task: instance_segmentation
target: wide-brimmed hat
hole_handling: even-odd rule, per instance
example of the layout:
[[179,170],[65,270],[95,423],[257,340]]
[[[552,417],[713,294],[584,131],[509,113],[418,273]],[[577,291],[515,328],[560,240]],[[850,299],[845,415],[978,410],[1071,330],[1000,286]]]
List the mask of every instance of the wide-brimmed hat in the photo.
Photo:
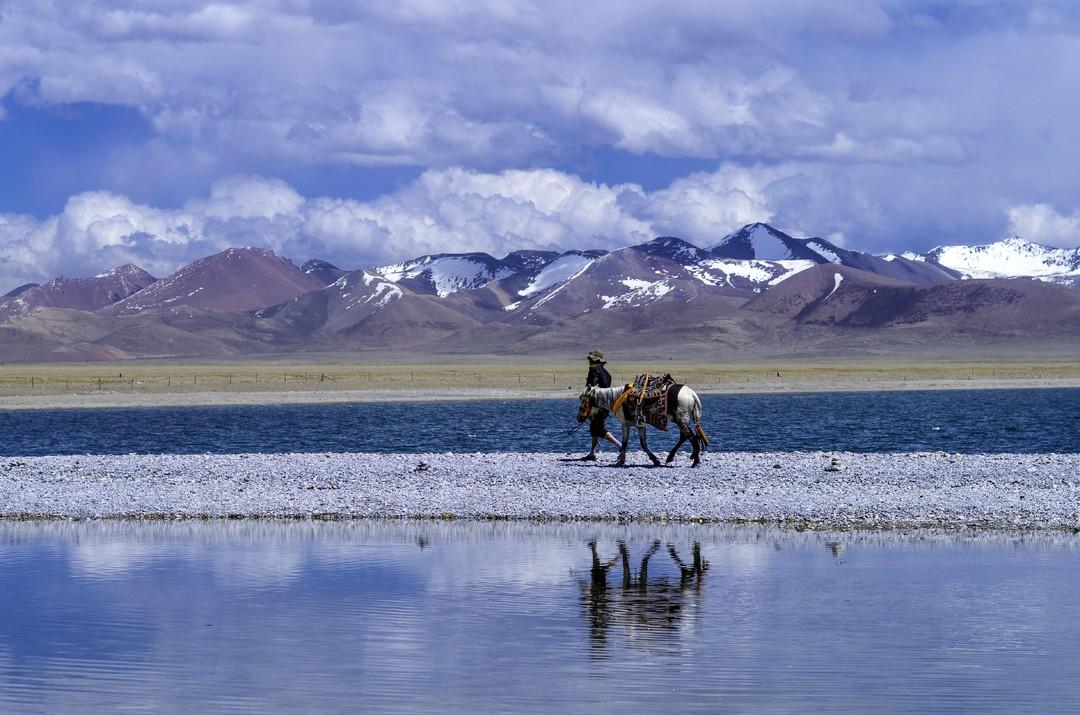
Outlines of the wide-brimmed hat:
[[606,363],[602,351],[598,350],[592,350],[586,355],[587,359],[591,362],[597,362],[602,364]]

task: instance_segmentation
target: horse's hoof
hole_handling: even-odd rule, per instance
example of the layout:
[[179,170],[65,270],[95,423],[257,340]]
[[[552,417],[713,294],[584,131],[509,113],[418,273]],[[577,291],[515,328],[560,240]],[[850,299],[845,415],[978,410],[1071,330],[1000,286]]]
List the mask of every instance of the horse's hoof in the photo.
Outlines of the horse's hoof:
[[700,461],[694,461],[691,466],[692,468],[696,468],[700,466]]

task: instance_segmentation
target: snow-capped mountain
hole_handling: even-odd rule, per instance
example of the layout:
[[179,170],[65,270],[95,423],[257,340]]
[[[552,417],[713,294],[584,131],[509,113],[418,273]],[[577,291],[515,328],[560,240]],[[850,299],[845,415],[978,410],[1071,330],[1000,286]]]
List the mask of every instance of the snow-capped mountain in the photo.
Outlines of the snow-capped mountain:
[[731,260],[769,260],[783,263],[795,260],[804,262],[790,266],[804,270],[812,265],[828,263],[860,269],[875,274],[921,284],[930,284],[949,281],[960,277],[958,273],[933,261],[918,261],[907,255],[882,257],[867,253],[845,249],[819,237],[795,238],[766,224],[756,223],[744,227],[726,237],[709,250],[715,257]]
[[460,290],[478,288],[494,280],[507,277],[515,273],[515,269],[485,253],[468,253],[464,254],[444,254],[423,256],[409,261],[373,268],[372,272],[394,283],[401,283],[418,292],[444,297]]
[[1030,277],[1046,281],[1070,284],[1080,281],[1080,249],[1054,248],[1034,243],[1013,236],[994,243],[974,246],[954,245],[937,247],[925,254],[904,254],[913,260],[939,264],[955,271],[964,278],[973,279]]
[[302,264],[300,271],[320,281],[325,285],[329,285],[344,275],[350,272],[340,268],[326,261],[318,259],[310,259]]
[[681,265],[691,265],[710,258],[709,252],[705,251],[682,239],[675,237],[659,237],[645,243],[634,245],[632,249],[655,257],[664,258]]
[[477,325],[477,321],[457,310],[443,299],[425,294],[418,294],[406,286],[389,280],[373,272],[358,270],[345,275],[326,287],[297,296],[289,300],[255,312],[260,328],[275,333],[281,342],[305,344],[312,341],[347,347],[363,346],[402,347],[424,343]]
[[294,322],[302,316],[310,322],[313,307],[317,305],[318,323],[320,327],[330,323],[336,328],[343,324],[349,324],[385,307],[393,301],[401,300],[407,289],[368,271],[358,270],[342,276],[324,288],[302,294],[284,302],[256,311],[255,316],[262,319],[279,318]]
[[[754,223],[746,226],[728,235],[708,250],[711,255],[723,259],[784,261],[791,260],[803,260],[815,263],[840,262],[833,246],[823,239],[796,239],[764,223]],[[814,246],[807,245],[810,240],[814,241]]]

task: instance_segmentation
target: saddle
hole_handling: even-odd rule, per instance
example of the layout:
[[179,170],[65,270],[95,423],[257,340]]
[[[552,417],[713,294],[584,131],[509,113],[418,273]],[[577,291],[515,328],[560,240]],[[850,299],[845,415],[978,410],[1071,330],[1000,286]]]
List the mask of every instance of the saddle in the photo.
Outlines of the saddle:
[[668,372],[657,375],[644,374],[636,376],[632,383],[628,383],[623,393],[611,408],[614,414],[621,408],[626,419],[640,425],[649,424],[662,431],[667,431],[668,421],[668,406],[671,400],[676,399],[680,387]]

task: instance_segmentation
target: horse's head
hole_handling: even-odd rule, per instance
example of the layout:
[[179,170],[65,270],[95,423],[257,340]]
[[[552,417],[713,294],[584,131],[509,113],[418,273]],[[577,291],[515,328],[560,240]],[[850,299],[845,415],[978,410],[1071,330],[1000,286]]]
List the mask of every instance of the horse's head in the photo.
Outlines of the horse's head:
[[578,423],[581,423],[590,417],[592,410],[592,403],[591,398],[592,390],[592,386],[587,386],[581,394],[579,398],[579,408],[577,416]]

